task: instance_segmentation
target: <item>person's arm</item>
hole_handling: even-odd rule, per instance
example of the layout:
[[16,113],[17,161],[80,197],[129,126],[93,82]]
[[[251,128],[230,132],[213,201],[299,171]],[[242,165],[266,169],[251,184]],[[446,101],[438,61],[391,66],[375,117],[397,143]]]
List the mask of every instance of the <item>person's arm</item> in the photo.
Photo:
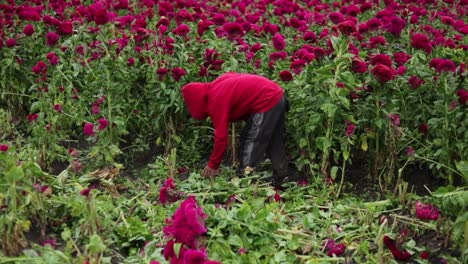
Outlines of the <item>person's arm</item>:
[[223,157],[225,151],[227,146],[228,138],[228,129],[229,123],[227,113],[223,111],[224,113],[218,118],[212,119],[213,126],[215,130],[214,133],[214,140],[213,149],[208,162],[207,166],[214,170],[218,169]]

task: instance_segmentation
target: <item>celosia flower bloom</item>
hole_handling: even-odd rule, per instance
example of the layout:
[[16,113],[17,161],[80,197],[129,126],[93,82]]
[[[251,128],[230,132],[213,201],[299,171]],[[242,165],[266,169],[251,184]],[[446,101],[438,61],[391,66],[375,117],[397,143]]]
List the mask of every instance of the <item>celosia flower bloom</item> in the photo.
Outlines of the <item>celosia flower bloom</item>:
[[54,52],[49,52],[48,54],[47,52],[46,59],[48,60],[49,64],[53,65],[57,65],[58,63],[59,58],[57,56]]
[[173,33],[176,35],[181,36],[186,36],[190,31],[190,27],[189,29],[188,25],[184,24],[181,24],[177,26],[172,32]]
[[346,126],[345,135],[345,136],[350,137],[354,134],[355,126],[354,124],[349,124]]
[[400,66],[405,64],[405,63],[412,57],[404,52],[396,52],[393,54],[394,60],[397,66]]
[[419,33],[418,33],[411,36],[411,46],[417,49],[419,49],[423,50],[427,53],[431,53],[432,49],[432,47],[431,43],[426,35]]
[[11,38],[9,38],[8,40],[7,38],[6,44],[5,42],[6,47],[11,48],[18,45],[18,44],[15,39]]
[[156,74],[158,75],[158,79],[161,80],[163,80],[166,75],[167,77],[168,71],[166,68],[159,68],[158,70],[157,68]]
[[94,135],[94,125],[90,123],[85,123],[83,126],[83,131],[84,135],[86,135],[90,136]]
[[167,178],[159,191],[159,199],[162,204],[168,203],[172,203],[176,201],[180,198],[181,194],[180,192],[175,189],[175,185],[173,179],[174,178]]
[[188,196],[181,204],[174,214],[171,219],[166,219],[166,221],[169,224],[162,229],[166,237],[175,239],[175,243],[181,243],[186,246],[190,249],[196,249],[196,242],[198,237],[204,234],[207,230],[204,224],[204,220],[206,216],[200,207],[197,206],[196,201],[194,196]]
[[387,66],[380,63],[376,63],[378,64],[372,68],[371,73],[371,74],[375,76],[375,77],[379,82],[383,84],[393,79],[395,75],[395,70]]
[[91,189],[89,188],[84,188],[84,189],[80,191],[80,195],[82,196],[89,197],[89,196]]
[[457,92],[458,99],[459,103],[463,105],[467,103],[468,99],[468,92],[467,90],[462,88],[463,89],[458,89]]
[[423,134],[427,134],[428,130],[428,128],[427,124],[423,123],[424,124],[420,124],[418,127],[419,132]]
[[421,86],[424,82],[424,81],[420,79],[416,76],[412,75],[414,76],[412,76],[408,79],[408,83],[409,83],[412,89],[416,89]]
[[32,114],[29,114],[27,117],[27,118],[30,123],[34,121],[38,118],[38,114],[36,113]]
[[331,239],[326,239],[328,240],[325,240],[326,245],[325,246],[328,251],[327,252],[327,256],[331,256],[329,257],[336,256],[340,256],[344,253],[345,247],[346,246],[342,243],[336,244],[335,240]]
[[60,104],[54,104],[53,109],[59,113],[62,113],[62,109]]
[[409,252],[405,250],[406,251],[403,251],[399,250],[395,244],[395,241],[388,237],[389,236],[384,236],[383,240],[385,245],[391,252],[395,259],[399,260],[400,261],[404,261],[408,260],[411,256]]
[[28,36],[30,36],[34,33],[34,29],[33,25],[29,24],[27,24],[23,29],[23,33]]
[[99,118],[97,122],[98,122],[98,130],[104,130],[106,127],[107,129],[108,123],[107,119],[103,118]]
[[59,36],[59,35],[54,32],[48,32],[46,35],[46,45],[49,46],[53,46],[58,42]]
[[8,151],[9,147],[7,144],[0,144],[0,150],[1,152],[5,152]]
[[280,78],[283,82],[288,82],[294,79],[293,78],[293,77],[290,71],[286,70],[282,70],[279,74]]
[[282,51],[285,47],[285,43],[284,36],[279,33],[275,33],[275,34],[272,39],[272,44],[275,49],[279,51]]
[[390,57],[388,55],[384,54],[377,54],[373,56],[372,57],[370,63],[370,64],[375,65],[379,63],[384,65],[388,67],[391,67],[392,65],[392,61]]
[[355,23],[347,20],[342,22],[337,25],[338,29],[341,33],[341,34],[346,35],[350,35],[355,32],[357,31]]
[[179,81],[183,75],[184,76],[186,74],[185,70],[181,68],[176,67],[171,70],[172,76],[175,79],[173,80]]
[[439,216],[439,210],[432,205],[428,204],[427,205],[423,204],[419,201],[417,201],[415,205],[416,213],[417,218],[425,220],[437,220]]
[[353,72],[358,73],[363,73],[367,71],[367,66],[366,62],[365,62],[359,58],[358,59],[357,57],[352,60],[351,69]]
[[242,25],[236,22],[227,22],[229,23],[224,23],[223,28],[224,32],[226,33],[227,37],[229,40],[233,40],[243,36],[244,34],[244,30],[242,27]]
[[391,113],[390,114],[389,112],[388,117],[390,119],[390,123],[393,124],[391,125],[396,127],[400,126],[400,118],[397,114]]
[[32,71],[36,74],[41,74],[39,73],[45,74],[47,72],[47,68],[46,64],[42,61],[38,61],[35,66],[32,67]]
[[454,62],[448,59],[447,59],[439,62],[436,67],[436,71],[440,73],[441,72],[455,72],[456,68]]

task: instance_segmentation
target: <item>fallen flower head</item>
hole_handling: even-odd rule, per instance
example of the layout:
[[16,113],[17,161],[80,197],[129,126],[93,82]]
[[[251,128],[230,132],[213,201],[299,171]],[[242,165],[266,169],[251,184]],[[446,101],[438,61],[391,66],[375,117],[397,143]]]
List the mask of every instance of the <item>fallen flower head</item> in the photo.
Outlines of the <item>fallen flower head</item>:
[[395,259],[402,261],[404,261],[408,260],[411,256],[409,252],[405,250],[406,251],[402,251],[398,249],[395,243],[395,241],[387,236],[384,236],[383,241],[386,246],[391,252]]
[[437,220],[439,216],[439,210],[432,205],[430,204],[423,204],[419,201],[417,201],[415,205],[416,209],[416,214],[417,218],[425,220]]
[[331,256],[329,257],[336,256],[340,256],[344,253],[345,249],[345,245],[342,243],[336,244],[335,240],[331,239],[328,239],[324,241],[326,243],[325,246],[328,251],[327,252],[327,256]]

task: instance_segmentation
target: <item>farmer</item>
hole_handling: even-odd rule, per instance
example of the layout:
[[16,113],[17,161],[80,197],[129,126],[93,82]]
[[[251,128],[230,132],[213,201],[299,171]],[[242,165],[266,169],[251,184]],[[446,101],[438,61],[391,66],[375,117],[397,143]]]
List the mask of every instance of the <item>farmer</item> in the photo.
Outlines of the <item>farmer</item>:
[[212,82],[204,83],[194,82],[186,84],[182,89],[183,98],[190,114],[195,120],[205,120],[209,115],[214,129],[214,145],[209,161],[201,173],[202,176],[211,177],[219,174],[219,166],[227,146],[229,122],[245,120],[246,124],[243,129],[240,136],[240,165],[237,173],[243,175],[245,171],[253,170],[257,164],[265,158],[265,153],[272,163],[273,170],[272,185],[279,188],[287,179],[288,163],[286,155],[284,134],[285,130],[285,113],[288,109],[288,103],[280,86],[274,82],[264,77],[252,74],[227,72],[221,75]]

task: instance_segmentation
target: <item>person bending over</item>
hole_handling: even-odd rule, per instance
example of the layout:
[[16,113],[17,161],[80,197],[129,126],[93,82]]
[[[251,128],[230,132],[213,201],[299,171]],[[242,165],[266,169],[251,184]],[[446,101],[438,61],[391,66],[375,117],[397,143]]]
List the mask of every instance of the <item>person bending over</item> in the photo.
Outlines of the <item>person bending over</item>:
[[210,117],[214,130],[214,140],[213,149],[208,162],[200,175],[207,177],[212,177],[219,174],[219,167],[228,143],[229,122],[242,121],[247,121],[240,134],[240,165],[238,170],[242,175],[245,170],[252,169],[266,157],[270,158],[273,170],[272,185],[279,188],[288,176],[288,164],[285,146],[285,114],[289,107],[282,88],[274,82],[262,76],[252,74],[228,72],[221,75],[211,82],[192,82],[183,86],[181,91],[186,107],[192,118],[200,121]]

